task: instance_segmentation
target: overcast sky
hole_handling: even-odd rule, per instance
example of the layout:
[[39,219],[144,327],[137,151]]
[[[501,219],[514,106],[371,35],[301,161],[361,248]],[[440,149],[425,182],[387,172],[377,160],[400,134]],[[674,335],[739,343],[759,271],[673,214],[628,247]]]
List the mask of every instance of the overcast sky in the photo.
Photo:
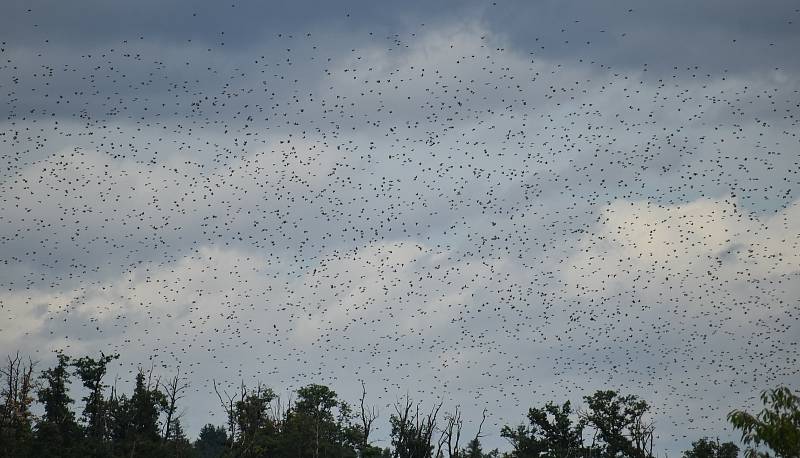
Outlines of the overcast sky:
[[[212,380],[266,384],[287,391],[312,382],[329,384],[346,399],[357,400],[362,378],[386,425],[392,404],[401,395],[463,407],[472,420],[489,408],[487,446],[503,446],[499,426],[521,422],[528,407],[610,389],[639,395],[654,405],[658,450],[673,455],[701,436],[736,438],[723,419],[732,408],[753,407],[760,390],[784,383],[798,389],[800,238],[799,167],[800,9],[794,1],[618,2],[537,1],[383,2],[142,2],[11,1],[0,15],[0,266],[0,349],[29,353],[45,367],[59,348],[73,355],[120,352],[123,356],[109,378],[127,384],[138,366],[154,365],[166,376],[179,367],[191,374],[194,389],[185,402],[189,432],[224,419],[210,392]],[[386,427],[376,437],[389,445]]]

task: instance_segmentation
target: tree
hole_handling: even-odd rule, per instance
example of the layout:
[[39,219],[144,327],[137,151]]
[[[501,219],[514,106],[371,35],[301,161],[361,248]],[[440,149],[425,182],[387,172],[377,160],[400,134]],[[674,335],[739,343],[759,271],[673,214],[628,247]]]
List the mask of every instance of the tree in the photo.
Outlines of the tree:
[[398,402],[394,404],[395,414],[390,415],[391,436],[394,449],[393,458],[433,458],[433,448],[432,439],[437,426],[437,417],[442,405],[441,403],[434,405],[428,414],[420,412],[420,403],[414,404],[407,395],[402,404]]
[[201,428],[198,438],[194,443],[194,449],[198,458],[217,458],[221,456],[225,450],[228,437],[224,427],[220,426],[215,426],[211,424],[207,424]]
[[[196,457],[201,458],[253,458],[269,456],[281,458],[499,458],[499,450],[483,451],[481,433],[487,415],[485,410],[474,437],[462,448],[463,414],[458,406],[439,418],[442,402],[427,410],[407,396],[397,402],[389,419],[392,448],[380,448],[369,443],[378,409],[366,405],[366,388],[363,382],[360,402],[355,411],[328,386],[311,384],[296,390],[297,400],[285,403],[270,389],[260,384],[251,390],[242,383],[232,397],[214,382],[213,387],[226,413],[229,429],[206,424],[193,445],[186,437],[177,405],[189,383],[180,372],[163,384],[153,371],[138,370],[132,392],[119,394],[116,380],[106,398],[104,379],[111,361],[119,356],[101,354],[99,358],[84,357],[76,360],[57,353],[57,364],[35,376],[33,362],[14,355],[0,369],[0,456],[60,458]],[[652,458],[653,423],[646,418],[651,406],[634,395],[622,396],[613,391],[598,391],[586,397],[587,409],[575,412],[568,401],[563,404],[548,403],[528,410],[526,424],[502,428],[501,434],[514,448],[504,458]],[[765,408],[755,415],[740,411],[731,412],[728,419],[742,432],[748,458],[800,457],[800,396],[783,387],[761,393]],[[701,438],[681,458],[735,458],[739,448],[733,443]],[[79,377],[85,389],[82,427],[76,419],[69,387],[72,375]],[[586,430],[593,434],[588,448],[582,439]],[[42,408],[38,409],[32,404],[38,400]],[[39,419],[32,412],[41,412]]]
[[[238,401],[243,399],[246,393],[246,389],[243,383],[241,386],[239,394],[230,395],[227,391],[223,389],[221,394],[216,380],[212,380],[213,387],[221,406],[226,414],[228,439],[226,445],[231,448],[234,446],[234,443],[237,436],[237,417],[236,406]],[[223,399],[223,393],[225,397]]]
[[468,442],[467,447],[460,452],[460,456],[464,458],[492,458],[499,455],[499,451],[496,449],[488,453],[484,453],[482,449],[482,445],[480,441],[482,434],[483,426],[485,422],[487,414],[487,409],[482,410],[482,418],[478,426],[475,436]]
[[80,358],[72,363],[76,373],[80,378],[84,387],[90,391],[83,399],[85,403],[83,414],[87,427],[87,435],[96,441],[104,441],[108,432],[108,421],[105,401],[103,392],[106,387],[102,382],[107,370],[108,364],[112,361],[119,358],[119,354],[106,355],[101,352],[100,358],[96,360],[88,356]]
[[[482,448],[482,444],[478,438],[474,438],[469,441],[467,445],[461,452],[461,457],[466,458],[496,458],[500,456],[500,453],[498,449],[495,449],[488,452],[484,452]],[[508,454],[503,454],[504,457],[513,456]]]
[[129,403],[133,449],[135,450],[137,443],[156,443],[160,441],[159,430],[159,414],[166,406],[166,398],[158,389],[158,383],[152,381],[152,369],[147,375],[140,369],[136,376],[134,390]]
[[108,399],[104,403],[105,421],[106,435],[111,449],[115,448],[120,449],[127,448],[129,444],[126,443],[131,436],[131,428],[132,422],[131,415],[130,400],[126,394],[118,395],[115,382]]
[[162,387],[166,402],[165,412],[166,416],[164,427],[164,432],[163,436],[165,441],[172,440],[174,425],[179,422],[181,415],[177,410],[177,404],[179,400],[183,398],[185,390],[189,388],[189,384],[186,378],[181,375],[179,368],[176,375],[167,382],[163,383]]
[[380,449],[370,445],[369,438],[374,422],[379,417],[379,412],[375,406],[367,407],[365,403],[366,397],[366,389],[364,381],[361,381],[362,391],[362,395],[360,399],[360,406],[359,419],[361,423],[359,449],[361,457],[368,456],[378,456],[380,453]]
[[109,399],[106,403],[108,433],[111,440],[111,447],[114,452],[126,456],[155,456],[164,450],[160,435],[159,417],[166,404],[166,397],[157,389],[158,383],[153,381],[152,369],[145,375],[144,371],[140,369],[135,378],[134,390],[130,398],[125,395],[117,396],[115,386]]
[[526,457],[548,457],[557,458],[577,456],[582,452],[582,436],[583,428],[580,423],[574,423],[572,419],[573,413],[570,402],[566,401],[561,407],[549,401],[542,409],[530,408],[528,414],[529,426],[519,425],[515,430],[505,426],[501,432],[501,436],[508,439],[514,449],[513,456],[521,458]]
[[445,444],[448,458],[458,458],[460,455],[459,443],[463,426],[463,421],[460,406],[456,406],[453,413],[449,413],[444,416],[444,426],[440,437],[436,455],[441,457],[441,450]]
[[173,419],[173,424],[171,437],[167,442],[167,453],[171,456],[178,458],[188,456],[192,456],[192,447],[183,429],[180,418]]
[[248,391],[243,385],[240,400],[235,403],[235,414],[238,430],[238,435],[235,439],[235,447],[240,457],[262,456],[272,448],[270,440],[275,434],[276,428],[274,419],[269,416],[269,405],[276,397],[275,393],[270,389],[259,384],[254,390]]
[[648,404],[634,395],[622,396],[611,390],[606,391],[600,390],[589,396],[584,397],[589,410],[581,415],[581,425],[592,427],[595,431],[590,449],[594,449],[597,444],[595,440],[600,439],[602,443],[600,448],[602,456],[610,458],[621,456],[629,458],[640,458],[652,457],[652,449],[654,426],[645,420],[645,416],[650,408]]
[[56,366],[42,372],[40,379],[44,382],[44,386],[37,392],[38,400],[44,407],[44,414],[36,427],[36,434],[37,454],[41,456],[54,456],[67,453],[79,439],[79,427],[70,408],[74,401],[69,395],[68,390],[70,379],[70,357],[58,352]]
[[315,458],[324,457],[357,457],[357,449],[362,442],[360,429],[351,423],[354,416],[350,407],[347,403],[339,400],[336,393],[324,385],[311,384],[297,390],[297,400],[293,407],[286,414],[285,438],[296,456]]
[[745,456],[749,458],[772,456],[767,452],[762,452],[757,449],[762,446],[770,448],[776,457],[800,457],[800,397],[785,386],[763,391],[760,398],[765,407],[762,411],[755,415],[739,410],[732,411],[727,417],[735,429],[742,430],[742,442],[749,447],[745,450]]
[[462,453],[463,458],[484,458],[484,455],[480,441],[477,439],[473,439],[468,442],[467,446]]
[[36,383],[33,373],[35,364],[29,358],[27,364],[17,351],[14,357],[8,356],[6,365],[0,369],[0,374],[3,378],[0,393],[2,400],[0,407],[0,452],[5,456],[17,455],[22,456],[26,454],[33,435],[32,422],[33,418],[30,407],[34,401],[32,394]]
[[684,451],[682,457],[685,458],[736,458],[738,455],[739,447],[732,442],[720,443],[718,439],[715,441],[708,438],[702,438],[692,443],[692,450]]

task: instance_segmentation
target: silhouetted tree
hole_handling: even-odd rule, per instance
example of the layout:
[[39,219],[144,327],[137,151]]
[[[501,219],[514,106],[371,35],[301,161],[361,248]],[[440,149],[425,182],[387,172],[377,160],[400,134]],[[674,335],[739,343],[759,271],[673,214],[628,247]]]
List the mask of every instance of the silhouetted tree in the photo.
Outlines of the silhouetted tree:
[[56,366],[42,372],[40,378],[44,383],[37,393],[38,401],[44,406],[44,414],[36,426],[36,454],[42,457],[69,456],[81,438],[79,426],[70,407],[75,401],[69,396],[70,370],[70,358],[64,354],[58,353]]
[[[56,365],[35,376],[33,362],[14,355],[0,369],[0,457],[91,458],[175,457],[180,458],[499,458],[500,451],[485,452],[480,441],[487,412],[483,411],[475,436],[462,448],[463,414],[459,406],[439,417],[442,402],[427,409],[407,396],[394,405],[394,413],[389,417],[391,448],[381,448],[369,443],[378,409],[367,406],[365,384],[356,412],[329,387],[313,383],[296,390],[296,402],[283,403],[273,390],[260,384],[251,389],[242,384],[231,396],[214,381],[214,390],[227,416],[228,429],[207,424],[201,429],[198,439],[191,444],[184,431],[178,404],[190,382],[180,372],[164,383],[152,371],[138,370],[131,393],[120,393],[115,382],[107,398],[104,381],[110,363],[119,356],[101,354],[99,358],[83,357],[75,360],[58,353]],[[599,391],[584,397],[587,409],[576,412],[569,401],[559,405],[552,402],[527,411],[527,424],[502,427],[501,434],[514,448],[504,458],[652,458],[653,423],[646,418],[651,406],[634,395],[622,396],[614,391]],[[742,432],[748,457],[800,457],[800,398],[785,387],[762,392],[765,409],[755,415],[740,411],[731,412],[728,419]],[[736,458],[738,446],[703,438],[693,443],[682,458]],[[77,421],[69,391],[71,375],[78,376],[85,390],[82,424]],[[584,443],[585,431],[591,432],[591,443]],[[42,410],[31,408],[37,400]],[[31,412],[41,412],[39,419]]]
[[0,405],[0,452],[8,456],[28,456],[33,436],[33,418],[30,408],[34,400],[32,395],[35,388],[36,381],[33,376],[34,364],[29,358],[26,363],[17,351],[14,357],[8,356],[6,364],[0,368],[1,383],[0,394],[2,401]]
[[126,438],[130,445],[131,455],[135,454],[138,446],[144,456],[149,455],[144,451],[150,451],[150,454],[160,446],[159,425],[159,414],[166,406],[166,398],[157,388],[158,384],[152,380],[152,369],[147,375],[140,369],[136,376],[134,390],[129,403],[129,416],[131,423],[129,431],[130,435]]
[[83,399],[85,405],[83,413],[87,436],[95,441],[98,446],[107,438],[108,430],[108,422],[107,407],[104,392],[105,386],[102,381],[107,371],[108,364],[119,357],[119,354],[106,355],[101,352],[100,358],[96,360],[87,356],[75,360],[72,364],[83,385],[89,392]]
[[601,456],[611,458],[622,456],[628,458],[643,458],[652,456],[653,424],[646,421],[645,416],[650,408],[648,404],[634,395],[621,396],[613,390],[604,391],[600,390],[589,396],[584,397],[589,409],[582,414],[581,423],[594,429],[595,433],[590,448],[595,449],[597,438],[601,441],[600,448]]
[[178,403],[183,397],[185,391],[189,388],[189,384],[186,378],[182,376],[179,368],[176,375],[168,381],[161,384],[162,392],[165,398],[166,404],[165,410],[166,418],[164,422],[164,431],[163,436],[165,441],[171,441],[173,437],[173,433],[175,428],[175,424],[179,422],[181,414],[178,411]]
[[274,437],[277,429],[275,420],[268,413],[270,404],[276,397],[275,393],[269,388],[259,385],[253,390],[248,391],[243,385],[241,399],[235,403],[235,415],[238,431],[234,447],[238,456],[247,457],[254,457],[263,456],[274,449]]
[[318,458],[323,457],[357,457],[357,449],[361,443],[360,430],[352,424],[353,414],[348,404],[338,399],[338,395],[327,387],[322,385],[313,384],[297,389],[297,400],[293,407],[288,410],[286,416],[286,426],[287,438],[291,437],[293,442],[294,454],[299,457]]
[[708,438],[702,438],[692,443],[692,449],[683,452],[682,457],[685,458],[734,458],[738,457],[739,447],[732,442],[720,443],[718,439],[716,441]]
[[392,444],[394,448],[393,453],[393,458],[430,458],[434,456],[433,436],[437,426],[437,417],[442,405],[441,403],[434,405],[428,414],[422,413],[420,403],[414,404],[407,395],[404,400],[395,404],[395,414],[390,415],[390,420]]
[[561,407],[549,401],[543,408],[530,408],[528,414],[529,426],[519,425],[515,429],[505,426],[501,431],[501,436],[507,439],[514,449],[512,455],[516,458],[538,457],[559,458],[578,456],[582,454],[582,434],[583,428],[581,424],[573,422],[573,413],[570,402],[566,401]]
[[360,431],[359,452],[361,457],[368,457],[379,456],[382,450],[376,447],[371,446],[369,442],[369,437],[372,430],[374,421],[378,418],[379,414],[375,406],[370,407],[366,405],[366,387],[364,381],[361,381],[362,391],[362,395],[360,399],[360,406],[359,417],[361,430]]
[[480,441],[477,439],[472,439],[467,445],[463,452],[462,456],[465,458],[484,458],[484,455]]
[[166,455],[177,458],[188,457],[194,456],[192,445],[188,439],[179,418],[173,419],[173,424],[171,436],[168,440],[165,437],[166,447],[164,448]]
[[228,439],[227,434],[224,427],[207,424],[201,428],[198,438],[193,444],[195,453],[198,458],[217,458],[221,456],[225,450]]

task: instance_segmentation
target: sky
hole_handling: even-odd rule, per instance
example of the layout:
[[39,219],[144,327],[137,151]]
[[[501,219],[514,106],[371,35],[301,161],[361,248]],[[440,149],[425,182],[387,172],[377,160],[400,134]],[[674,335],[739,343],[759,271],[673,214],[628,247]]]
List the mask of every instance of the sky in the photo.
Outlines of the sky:
[[498,429],[523,421],[527,408],[607,389],[638,395],[653,405],[657,451],[674,455],[702,436],[738,439],[724,419],[731,409],[756,407],[761,390],[782,384],[799,388],[800,208],[799,193],[800,9],[793,1],[623,2],[535,1],[385,2],[141,1],[9,1],[0,23],[0,348],[30,355],[46,368],[58,349],[74,355],[120,352],[108,383],[130,384],[137,368],[153,366],[167,377],[179,368],[194,381],[185,403],[187,429],[195,434],[205,422],[224,423],[211,382],[267,384],[285,395],[308,383],[327,383],[344,398],[356,402],[364,379],[369,400],[380,408],[378,444],[387,446],[390,406],[402,396],[464,409],[470,432],[487,408],[486,446],[507,448]]

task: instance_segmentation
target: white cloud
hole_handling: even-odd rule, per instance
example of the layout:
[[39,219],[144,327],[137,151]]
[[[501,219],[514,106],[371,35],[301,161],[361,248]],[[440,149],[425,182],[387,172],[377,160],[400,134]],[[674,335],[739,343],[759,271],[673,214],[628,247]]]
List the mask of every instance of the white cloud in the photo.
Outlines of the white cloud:
[[757,281],[790,276],[800,271],[800,223],[800,200],[772,216],[760,217],[742,208],[735,198],[713,199],[701,198],[685,204],[666,206],[647,201],[618,200],[601,210],[595,230],[581,239],[564,275],[568,285],[574,285],[577,293],[608,295],[631,289],[647,292],[647,299],[657,300],[657,294],[664,294],[663,288],[649,283],[662,277],[667,282],[680,280],[684,291],[694,291],[709,283],[718,284],[713,293]]

